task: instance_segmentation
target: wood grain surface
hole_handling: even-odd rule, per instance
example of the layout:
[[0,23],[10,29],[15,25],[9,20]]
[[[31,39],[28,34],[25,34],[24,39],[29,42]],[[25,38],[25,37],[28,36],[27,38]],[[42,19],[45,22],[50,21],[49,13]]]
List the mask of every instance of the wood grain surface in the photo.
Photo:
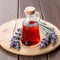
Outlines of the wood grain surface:
[[42,10],[43,18],[44,19],[52,23],[58,27],[60,30],[60,0],[47,0],[43,1],[45,0],[40,0],[41,10]]
[[[17,17],[17,0],[0,0],[0,25],[10,20],[18,18]],[[18,58],[18,56],[10,53],[6,51],[0,47],[0,60],[17,60]]]
[[7,21],[14,19],[18,18],[17,17],[17,1],[19,0],[5,0],[7,1],[3,0],[0,0],[0,25]]
[[[60,0],[40,0],[41,10],[42,10],[43,18],[44,19],[52,23],[58,27],[60,30]],[[60,60],[60,56],[59,58],[60,54],[60,45],[57,49],[52,52],[48,54],[48,58],[46,59],[51,60]]]

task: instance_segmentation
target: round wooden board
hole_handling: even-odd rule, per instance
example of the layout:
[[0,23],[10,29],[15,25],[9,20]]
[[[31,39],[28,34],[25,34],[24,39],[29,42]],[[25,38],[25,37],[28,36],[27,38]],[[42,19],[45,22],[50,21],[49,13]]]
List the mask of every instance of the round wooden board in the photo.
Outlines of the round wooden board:
[[[41,19],[41,21],[45,22],[50,26],[55,28],[55,31],[58,36],[58,38],[56,43],[53,47],[51,43],[48,47],[41,49],[39,49],[39,46],[32,47],[26,46],[21,43],[21,49],[18,51],[17,49],[11,48],[10,47],[10,42],[11,36],[13,33],[14,26],[14,22],[16,22],[16,27],[15,32],[18,27],[22,27],[22,23],[24,19],[25,18],[19,18],[21,19],[16,19],[8,22],[4,24],[1,26],[0,27],[0,43],[1,47],[2,47],[6,50],[13,53],[21,55],[33,56],[38,55],[44,54],[50,52],[58,47],[60,43],[60,39],[59,35],[60,37],[59,33],[60,35],[60,30],[55,26],[52,24]],[[44,36],[45,38],[45,36],[41,30],[40,29],[40,34],[41,40]]]

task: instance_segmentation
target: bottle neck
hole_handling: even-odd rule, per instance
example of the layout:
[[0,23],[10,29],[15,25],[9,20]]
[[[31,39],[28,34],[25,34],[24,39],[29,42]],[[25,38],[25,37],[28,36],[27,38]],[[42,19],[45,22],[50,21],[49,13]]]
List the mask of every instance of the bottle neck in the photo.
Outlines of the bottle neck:
[[26,14],[26,18],[30,19],[31,20],[36,20],[36,21],[40,19],[40,15],[39,12],[35,11],[36,12],[32,15],[30,15]]

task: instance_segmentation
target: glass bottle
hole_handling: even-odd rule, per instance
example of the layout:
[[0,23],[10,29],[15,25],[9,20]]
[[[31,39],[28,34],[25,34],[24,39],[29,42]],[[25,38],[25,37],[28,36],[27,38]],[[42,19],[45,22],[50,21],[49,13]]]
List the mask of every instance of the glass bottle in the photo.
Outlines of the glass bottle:
[[22,25],[22,40],[21,40],[23,44],[27,45],[28,46],[34,46],[39,44],[40,42],[40,35],[39,26],[37,21],[38,21],[40,17],[38,12],[34,10],[36,9],[35,8],[31,6],[27,7],[26,7],[24,11],[26,15],[26,17]]

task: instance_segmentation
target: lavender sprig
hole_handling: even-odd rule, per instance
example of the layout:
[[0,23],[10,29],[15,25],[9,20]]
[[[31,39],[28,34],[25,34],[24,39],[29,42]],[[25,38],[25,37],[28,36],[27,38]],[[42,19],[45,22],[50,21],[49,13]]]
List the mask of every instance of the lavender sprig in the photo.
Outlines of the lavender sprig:
[[19,50],[20,49],[20,45],[21,33],[21,28],[19,28],[18,28],[16,33],[15,31],[15,36],[14,34],[11,38],[10,48],[15,48]]
[[[39,24],[40,28],[46,36],[46,38],[43,38],[40,45],[40,48],[44,48],[45,47],[50,43],[52,43],[53,46],[56,42],[57,36],[54,30],[54,28],[52,28],[49,26],[47,26],[47,24],[40,21]],[[45,41],[44,42],[44,40],[45,40]],[[46,43],[47,43],[47,44],[46,45]]]

